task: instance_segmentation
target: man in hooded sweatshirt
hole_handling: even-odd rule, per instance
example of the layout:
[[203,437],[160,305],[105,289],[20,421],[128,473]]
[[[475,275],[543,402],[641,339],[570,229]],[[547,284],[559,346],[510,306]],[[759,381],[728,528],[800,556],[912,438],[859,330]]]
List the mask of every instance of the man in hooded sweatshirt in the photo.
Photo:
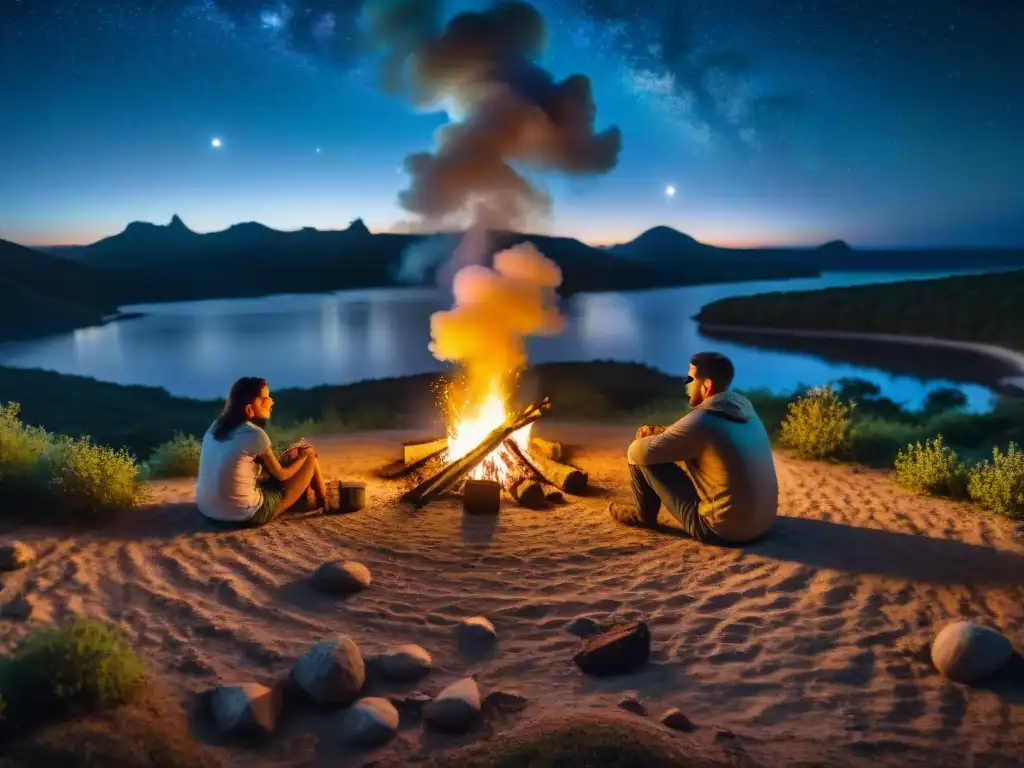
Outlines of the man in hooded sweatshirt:
[[738,544],[758,539],[769,531],[777,514],[778,496],[777,479],[769,436],[748,399],[730,390],[735,368],[726,356],[711,351],[692,356],[687,382],[692,410],[669,427],[641,427],[627,453],[634,503],[611,502],[609,510],[613,519],[628,525],[655,526],[662,504],[691,537],[701,542],[719,545]]

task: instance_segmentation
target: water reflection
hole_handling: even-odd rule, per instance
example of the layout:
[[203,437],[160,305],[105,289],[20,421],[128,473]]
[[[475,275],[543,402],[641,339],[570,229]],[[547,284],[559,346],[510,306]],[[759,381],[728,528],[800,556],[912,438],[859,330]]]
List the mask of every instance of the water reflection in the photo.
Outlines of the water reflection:
[[[265,375],[275,387],[305,387],[442,370],[429,352],[429,315],[450,305],[450,297],[430,290],[378,289],[315,295],[294,295],[125,307],[125,311],[145,312],[144,317],[27,342],[0,344],[0,364],[19,367],[39,367],[121,383],[163,386],[175,395],[222,398],[231,382],[240,375]],[[929,377],[958,380],[974,408],[987,408],[992,395],[978,377],[958,376],[958,370],[929,369],[917,379],[905,368],[915,355],[902,355],[900,361],[866,350],[854,357],[830,354],[827,349],[785,348],[742,339],[704,336],[691,318],[703,305],[718,298],[776,290],[795,290],[906,279],[909,275],[833,274],[820,278],[681,288],[629,293],[577,295],[564,304],[569,326],[560,337],[530,340],[529,355],[536,362],[605,359],[642,362],[676,375],[685,374],[691,353],[702,349],[717,348],[734,358],[737,366],[737,387],[790,392],[799,385],[821,384],[845,376],[857,376],[877,383],[888,396],[916,408],[928,390],[942,382]]]

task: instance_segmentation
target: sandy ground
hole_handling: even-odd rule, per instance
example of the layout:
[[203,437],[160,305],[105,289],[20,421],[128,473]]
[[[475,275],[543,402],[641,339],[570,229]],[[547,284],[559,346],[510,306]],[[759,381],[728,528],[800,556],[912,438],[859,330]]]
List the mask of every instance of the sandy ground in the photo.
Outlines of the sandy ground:
[[[417,513],[393,502],[399,488],[369,474],[394,456],[406,433],[380,433],[319,441],[328,476],[367,480],[369,507],[354,515],[284,521],[259,530],[218,532],[203,524],[191,503],[192,481],[155,482],[153,505],[105,531],[59,536],[52,531],[17,531],[40,555],[25,571],[4,575],[0,602],[24,592],[36,607],[29,622],[0,620],[0,645],[7,651],[38,625],[85,613],[121,624],[152,667],[166,676],[185,702],[220,682],[278,680],[313,642],[340,632],[350,633],[368,654],[402,641],[420,643],[434,655],[435,671],[413,688],[433,693],[464,674],[476,675],[483,693],[499,689],[527,696],[528,710],[494,727],[505,729],[540,713],[613,709],[623,696],[634,692],[655,715],[672,705],[681,708],[699,727],[693,747],[737,765],[774,765],[798,758],[827,765],[1024,765],[1024,688],[1016,677],[975,690],[946,681],[931,669],[922,650],[945,621],[968,617],[999,627],[1020,647],[1024,632],[1024,542],[1015,539],[1012,523],[984,517],[964,504],[912,497],[877,473],[778,457],[782,515],[771,538],[743,549],[708,548],[677,535],[619,527],[606,516],[608,498],[627,498],[623,452],[632,430],[549,424],[539,433],[586,447],[577,459],[600,492],[547,511],[528,511],[508,504],[497,519],[466,517],[454,502],[439,502]],[[345,753],[331,736],[334,713],[293,717],[268,747],[229,750],[232,763],[255,765],[409,765],[449,743],[410,725],[385,749],[363,756]],[[579,615],[604,622],[646,616],[654,634],[652,663],[635,675],[603,681],[587,679],[569,662],[577,640],[564,628]],[[372,570],[372,587],[345,600],[313,592],[307,579],[318,565],[331,559],[356,559]],[[480,614],[492,619],[500,636],[497,650],[487,659],[461,657],[452,632],[460,618]],[[717,726],[734,731],[735,741],[716,741]]]

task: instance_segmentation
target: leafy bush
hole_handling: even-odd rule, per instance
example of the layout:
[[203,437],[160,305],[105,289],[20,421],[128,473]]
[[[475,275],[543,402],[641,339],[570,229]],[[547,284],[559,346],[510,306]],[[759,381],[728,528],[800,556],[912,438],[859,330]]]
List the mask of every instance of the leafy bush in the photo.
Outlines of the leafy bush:
[[49,444],[36,465],[37,486],[41,497],[40,501],[61,514],[76,520],[101,517],[133,506],[138,498],[140,469],[133,457],[124,448],[117,450],[92,443],[87,436],[77,439],[59,436]]
[[895,461],[895,480],[899,486],[916,493],[962,497],[966,495],[966,469],[955,450],[944,444],[940,435],[933,439],[908,445],[905,450],[899,452]]
[[13,495],[23,497],[31,491],[36,464],[47,448],[52,437],[43,429],[25,425],[19,420],[20,406],[16,403],[8,403],[0,407],[0,480],[9,499],[14,502]]
[[985,508],[1013,519],[1024,519],[1024,453],[1019,450],[1015,443],[1010,443],[1006,453],[1002,453],[998,447],[993,448],[992,461],[983,461],[973,468],[969,474],[967,490],[971,500]]
[[818,459],[840,455],[848,450],[850,439],[850,414],[854,406],[841,401],[831,386],[809,389],[806,394],[789,404],[786,418],[782,421],[780,437],[783,444],[795,449],[801,457]]
[[144,467],[144,473],[147,478],[195,477],[198,473],[202,442],[193,436],[178,432],[172,439],[161,444],[155,449]]
[[852,460],[867,466],[882,468],[892,467],[895,459],[901,449],[921,438],[922,434],[921,427],[904,421],[893,421],[876,418],[869,418],[857,422],[851,425],[849,455]]
[[0,695],[7,703],[8,716],[13,721],[29,723],[62,715],[72,711],[91,711],[122,704],[144,678],[145,669],[142,662],[125,643],[117,632],[95,620],[80,618],[66,626],[44,628],[27,637],[12,657],[5,659],[0,667]]

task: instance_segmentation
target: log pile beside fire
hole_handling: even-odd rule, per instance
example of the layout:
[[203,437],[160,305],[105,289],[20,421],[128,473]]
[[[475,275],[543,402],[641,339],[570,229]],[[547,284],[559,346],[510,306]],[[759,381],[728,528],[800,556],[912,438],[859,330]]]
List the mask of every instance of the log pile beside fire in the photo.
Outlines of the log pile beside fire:
[[402,495],[401,500],[418,509],[435,500],[445,497],[461,497],[467,512],[496,512],[502,496],[532,510],[563,501],[563,493],[577,495],[585,493],[589,480],[585,471],[561,462],[564,452],[560,443],[529,436],[529,427],[549,410],[550,402],[545,398],[508,417],[465,454],[453,460],[449,459],[450,437],[403,444],[401,458],[381,470],[382,477],[419,481]]

